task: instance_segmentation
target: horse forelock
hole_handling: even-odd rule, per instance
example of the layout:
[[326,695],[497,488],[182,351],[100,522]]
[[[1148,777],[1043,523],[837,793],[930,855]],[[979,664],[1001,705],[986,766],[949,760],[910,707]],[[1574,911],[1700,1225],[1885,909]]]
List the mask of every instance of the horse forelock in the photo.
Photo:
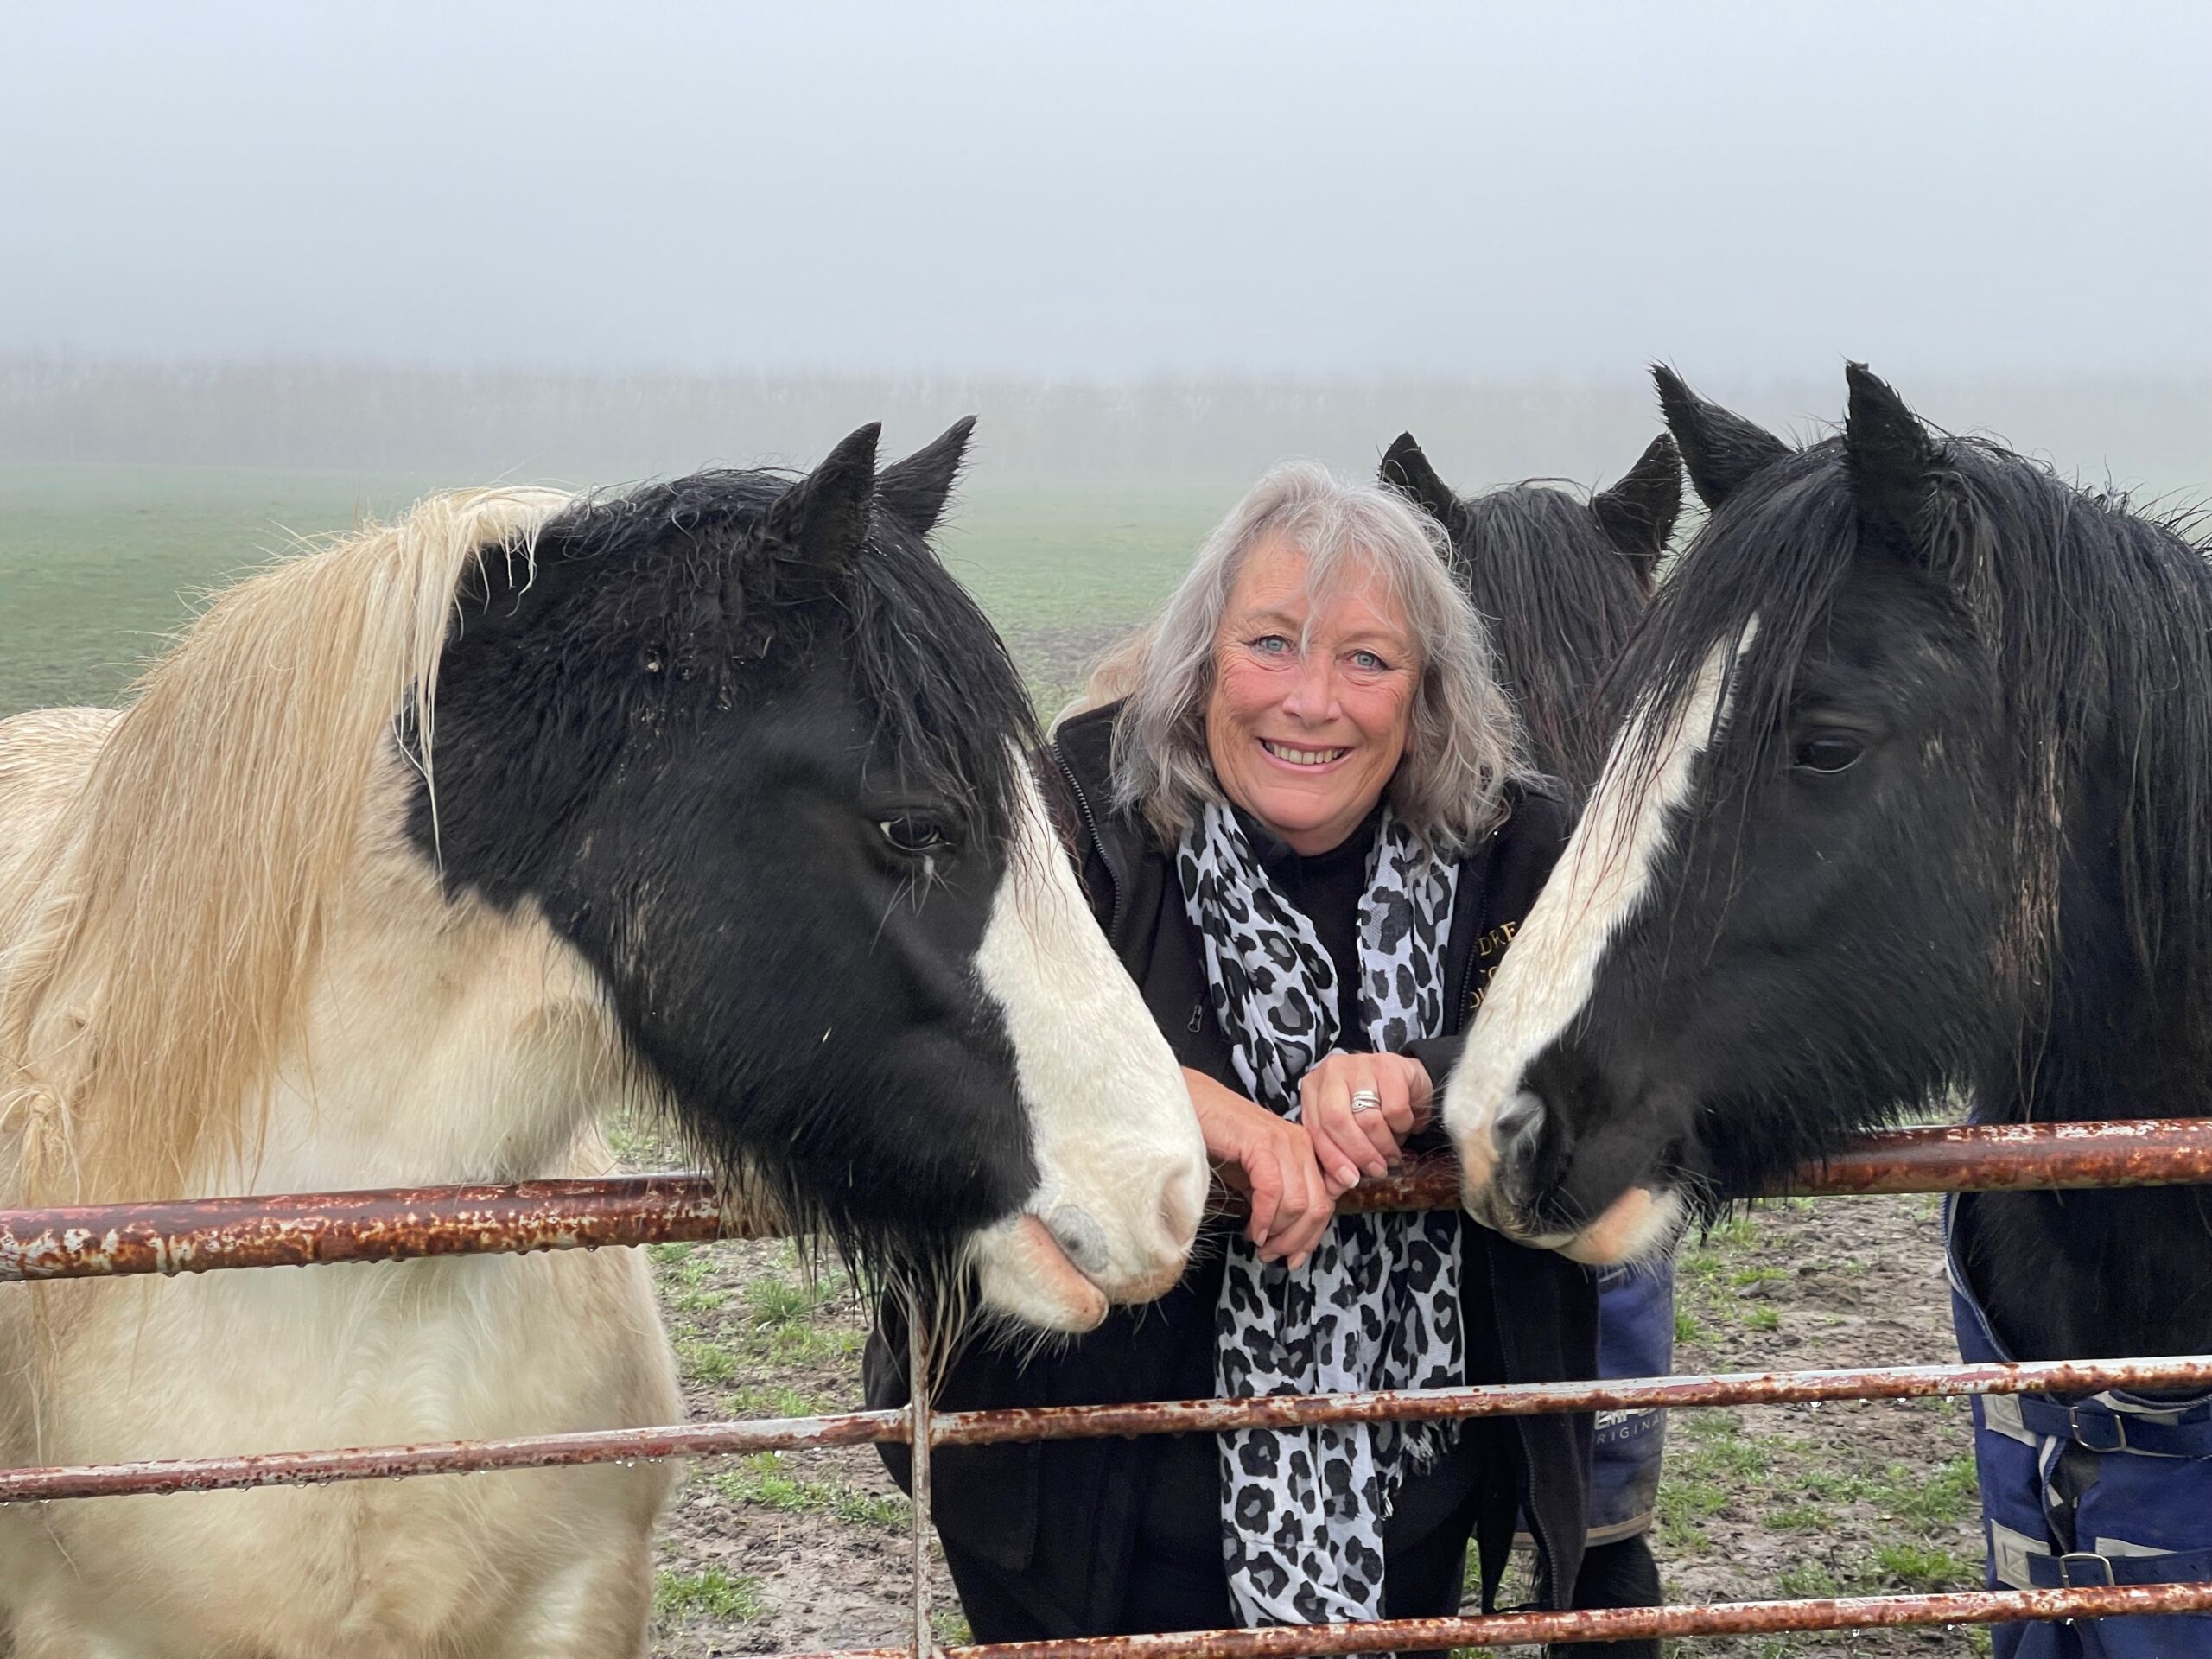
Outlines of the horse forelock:
[[859,551],[832,577],[809,572],[801,588],[753,535],[767,510],[796,480],[791,474],[762,469],[708,471],[584,505],[548,532],[563,556],[619,561],[632,581],[628,589],[609,592],[601,620],[612,631],[632,634],[655,605],[682,611],[702,584],[731,582],[743,593],[734,626],[737,659],[769,678],[792,674],[830,652],[843,657],[850,686],[872,721],[873,762],[889,770],[899,785],[948,810],[969,831],[1005,848],[1017,842],[1019,758],[1040,742],[1033,709],[1019,671],[994,626],[920,535],[878,502]]
[[868,553],[855,565],[847,598],[856,685],[874,719],[877,753],[910,786],[918,787],[963,820],[963,830],[1010,851],[1020,846],[1023,768],[1042,743],[1033,704],[1002,639],[974,599],[912,532],[879,514]]
[[365,527],[287,558],[223,591],[143,675],[76,792],[0,899],[0,1059],[12,1097],[49,1103],[44,1116],[67,1144],[33,1156],[22,1174],[53,1199],[181,1196],[215,1160],[251,1160],[264,1128],[266,1084],[298,1031],[334,902],[353,867],[380,780],[391,778],[392,722],[404,708],[414,714],[416,760],[434,779],[436,669],[463,574],[493,549],[529,559],[533,535],[569,499],[551,490],[491,489],[429,496],[397,523]]

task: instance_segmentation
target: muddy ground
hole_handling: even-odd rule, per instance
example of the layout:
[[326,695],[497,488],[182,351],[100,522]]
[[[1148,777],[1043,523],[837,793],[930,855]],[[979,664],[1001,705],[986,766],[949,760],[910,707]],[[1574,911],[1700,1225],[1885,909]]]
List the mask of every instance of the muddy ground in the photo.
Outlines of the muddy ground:
[[[1970,1587],[1979,1581],[1976,1502],[1964,1408],[1944,1401],[1680,1412],[1674,1418],[1655,1543],[1673,1600],[1706,1600]],[[865,1449],[728,1459],[693,1466],[663,1529],[655,1652],[672,1658],[899,1643],[909,1629],[906,1502]],[[1676,1369],[1682,1371],[1943,1362],[1954,1357],[1931,1198],[1892,1198],[1789,1202],[1761,1208],[1687,1248],[1681,1259]],[[786,1243],[655,1247],[656,1274],[695,1420],[849,1409],[858,1404],[861,1310],[842,1281],[809,1278]],[[1684,1643],[1684,1654],[1919,1656],[1978,1650],[1977,1636],[1938,1630]],[[940,1566],[931,1592],[941,1640],[965,1635]]]

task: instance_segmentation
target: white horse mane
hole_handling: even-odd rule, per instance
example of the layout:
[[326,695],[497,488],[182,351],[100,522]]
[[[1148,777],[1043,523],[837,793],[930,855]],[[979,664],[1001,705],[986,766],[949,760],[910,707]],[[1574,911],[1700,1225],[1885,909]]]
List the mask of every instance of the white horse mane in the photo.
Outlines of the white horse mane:
[[432,494],[393,524],[372,524],[284,560],[225,590],[139,681],[137,697],[114,721],[86,777],[0,888],[0,1148],[16,1145],[17,1203],[181,1197],[211,1158],[250,1156],[266,1127],[265,1083],[298,1029],[334,893],[354,862],[369,798],[397,713],[412,703],[426,778],[430,766],[437,671],[461,581],[488,548],[506,545],[532,557],[537,531],[572,498],[550,489],[493,488]]

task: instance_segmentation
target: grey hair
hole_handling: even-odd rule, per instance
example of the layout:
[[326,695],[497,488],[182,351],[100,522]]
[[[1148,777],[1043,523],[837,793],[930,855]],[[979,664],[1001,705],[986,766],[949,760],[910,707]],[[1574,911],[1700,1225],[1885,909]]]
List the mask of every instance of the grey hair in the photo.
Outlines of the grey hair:
[[1345,483],[1316,463],[1288,461],[1268,471],[1207,537],[1185,576],[1148,627],[1109,651],[1095,674],[1085,702],[1127,697],[1114,737],[1113,771],[1116,806],[1141,813],[1166,845],[1174,845],[1206,804],[1224,801],[1205,743],[1205,715],[1214,684],[1217,639],[1229,598],[1246,559],[1262,543],[1281,537],[1307,557],[1306,594],[1318,604],[1351,569],[1375,575],[1409,620],[1421,664],[1408,751],[1385,790],[1395,813],[1435,855],[1459,856],[1500,819],[1506,784],[1529,775],[1518,717],[1497,679],[1488,628],[1451,571],[1449,543],[1441,527],[1394,492],[1377,486]]

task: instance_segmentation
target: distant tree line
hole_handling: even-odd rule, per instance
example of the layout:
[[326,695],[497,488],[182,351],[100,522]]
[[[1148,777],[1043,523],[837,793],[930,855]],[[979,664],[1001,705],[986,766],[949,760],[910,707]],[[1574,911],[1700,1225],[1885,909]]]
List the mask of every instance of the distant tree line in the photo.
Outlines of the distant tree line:
[[[1079,385],[956,378],[620,375],[446,371],[304,363],[175,365],[0,358],[0,463],[124,462],[369,471],[601,483],[715,464],[803,463],[861,421],[882,419],[889,454],[931,437],[958,414],[980,414],[974,478],[977,488],[1080,485],[1219,488],[1294,454],[1363,470],[1400,429],[1414,429],[1439,464],[1469,486],[1535,474],[1608,480],[1627,465],[1659,425],[1646,381],[1634,363],[1604,385],[1171,380]],[[1916,384],[1903,372],[1898,383],[1929,418],[1959,429],[1991,430],[2082,477],[2177,491],[2212,486],[2212,380]],[[1696,364],[1681,365],[1700,389],[1805,438],[1838,412],[1834,365],[1765,385],[1699,378]]]

